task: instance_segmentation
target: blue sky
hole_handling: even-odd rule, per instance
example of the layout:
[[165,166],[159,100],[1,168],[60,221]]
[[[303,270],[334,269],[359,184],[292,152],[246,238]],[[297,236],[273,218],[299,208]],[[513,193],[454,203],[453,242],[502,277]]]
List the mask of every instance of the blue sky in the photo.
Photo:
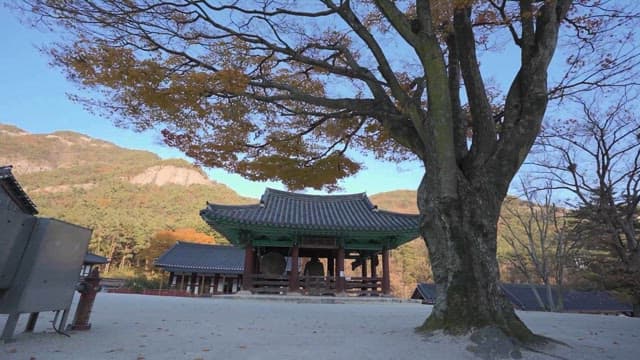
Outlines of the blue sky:
[[[49,58],[36,48],[51,41],[55,36],[28,27],[20,23],[15,14],[4,6],[0,5],[0,45],[3,50],[0,56],[0,123],[11,124],[33,133],[45,133],[61,130],[70,130],[86,134],[93,137],[109,141],[123,147],[152,151],[163,158],[184,157],[180,152],[162,144],[159,135],[153,132],[139,133],[130,130],[117,128],[107,119],[96,116],[84,110],[82,106],[69,100],[66,94],[77,90],[66,80],[61,71],[48,65]],[[416,189],[420,181],[423,171],[419,162],[401,164],[385,163],[366,158],[365,165],[367,169],[341,183],[345,193],[366,192],[370,194],[398,189]],[[260,183],[248,181],[237,175],[218,170],[205,169],[213,180],[226,184],[243,196],[260,197],[266,186],[284,189],[283,185],[276,183]]]

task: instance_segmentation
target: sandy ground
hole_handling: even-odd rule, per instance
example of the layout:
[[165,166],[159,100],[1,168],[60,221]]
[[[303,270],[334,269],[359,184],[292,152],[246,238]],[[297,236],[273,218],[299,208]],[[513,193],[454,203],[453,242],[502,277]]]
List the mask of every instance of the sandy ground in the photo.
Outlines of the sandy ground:
[[[54,333],[51,327],[52,312],[42,313],[33,334],[21,333],[28,316],[21,316],[15,343],[0,344],[0,360],[23,359],[51,360],[62,359],[185,359],[190,360],[203,359],[258,359],[262,360],[305,359],[476,359],[475,355],[466,350],[470,340],[442,336],[426,337],[415,332],[414,328],[422,323],[431,310],[430,306],[410,303],[342,304],[307,304],[276,301],[205,298],[182,298],[100,293],[97,298],[92,317],[92,330],[84,332],[70,332],[70,338]],[[544,350],[556,357],[523,351],[523,359],[548,359],[560,357],[567,359],[640,359],[640,319],[617,316],[520,312],[520,316],[533,331],[563,342],[568,346],[555,345]],[[0,326],[4,325],[5,315],[0,315]]]

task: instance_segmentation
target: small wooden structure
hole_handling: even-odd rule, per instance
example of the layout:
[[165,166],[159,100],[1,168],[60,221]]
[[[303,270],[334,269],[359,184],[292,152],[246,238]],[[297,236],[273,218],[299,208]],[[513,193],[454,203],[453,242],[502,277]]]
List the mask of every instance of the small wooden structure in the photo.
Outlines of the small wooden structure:
[[108,263],[109,261],[107,258],[90,252],[87,252],[85,255],[81,271],[81,277],[85,277],[89,276],[94,268]]
[[[243,289],[255,293],[271,293],[284,294],[289,292],[316,295],[347,295],[374,296],[390,294],[389,262],[389,251],[419,236],[418,216],[378,210],[364,193],[347,195],[313,195],[299,194],[271,189],[266,189],[259,204],[235,206],[210,204],[199,214],[214,229],[226,237],[233,244],[244,249]],[[291,268],[298,269],[302,258],[319,258],[327,268],[323,275],[303,274],[293,271],[281,274],[264,271],[273,268],[272,262],[282,260],[270,254],[279,254],[281,258],[290,258]],[[345,259],[352,260],[352,269],[361,268],[360,276],[345,276]],[[382,275],[377,271],[381,261]]]
[[222,293],[233,293],[239,291],[242,281],[242,276],[244,269],[244,250],[235,247],[192,243],[186,242],[177,242],[174,246],[161,255],[155,262],[155,266],[169,272],[169,288],[195,295],[204,295]]

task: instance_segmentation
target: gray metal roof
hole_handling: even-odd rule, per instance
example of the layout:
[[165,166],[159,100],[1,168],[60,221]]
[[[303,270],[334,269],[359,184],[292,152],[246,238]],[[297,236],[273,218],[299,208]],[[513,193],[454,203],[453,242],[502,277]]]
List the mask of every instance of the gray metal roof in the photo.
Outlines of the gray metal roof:
[[164,268],[168,271],[184,271],[216,273],[242,273],[244,269],[244,250],[231,246],[226,246],[202,244],[183,242],[177,242],[174,246],[161,255],[155,262],[155,266]]
[[83,263],[86,265],[102,264],[106,264],[110,261],[105,257],[101,256],[88,252],[85,255]]
[[11,164],[6,166],[0,166],[0,186],[5,189],[10,196],[16,203],[20,209],[31,215],[34,215],[38,213],[36,206],[23,189],[12,173],[12,168]]
[[226,221],[243,224],[262,225],[291,228],[311,229],[376,231],[392,231],[415,232],[415,237],[418,237],[418,216],[378,210],[371,202],[365,193],[346,195],[311,195],[286,192],[267,188],[259,204],[236,206],[208,204],[207,208],[201,211],[201,215],[207,222]]
[[[563,299],[564,311],[571,312],[614,313],[630,313],[632,310],[632,305],[619,301],[608,292],[604,291],[580,291],[567,289],[563,293]],[[508,299],[517,309],[532,311],[544,311],[546,308],[541,307],[536,298],[530,285],[526,284],[510,284],[504,283],[499,285]],[[434,304],[436,296],[436,289],[435,284],[429,283],[421,283],[417,285],[412,298],[417,299],[423,299],[425,303]],[[546,307],[550,307],[549,306],[546,296],[546,288],[542,285],[534,285]],[[558,295],[556,289],[552,289],[554,300],[557,304]]]

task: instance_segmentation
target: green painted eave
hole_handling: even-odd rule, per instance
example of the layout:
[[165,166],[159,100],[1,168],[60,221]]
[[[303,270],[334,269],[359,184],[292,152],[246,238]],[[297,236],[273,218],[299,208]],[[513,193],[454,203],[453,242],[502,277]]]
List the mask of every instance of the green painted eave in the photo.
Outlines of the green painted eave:
[[244,248],[249,241],[254,246],[279,247],[290,247],[295,243],[306,237],[334,237],[347,250],[373,250],[392,249],[419,237],[418,231],[396,230],[360,230],[356,229],[342,230],[303,228],[280,226],[252,224],[245,224],[229,221],[212,221],[204,217],[208,224],[225,237],[233,244]]

